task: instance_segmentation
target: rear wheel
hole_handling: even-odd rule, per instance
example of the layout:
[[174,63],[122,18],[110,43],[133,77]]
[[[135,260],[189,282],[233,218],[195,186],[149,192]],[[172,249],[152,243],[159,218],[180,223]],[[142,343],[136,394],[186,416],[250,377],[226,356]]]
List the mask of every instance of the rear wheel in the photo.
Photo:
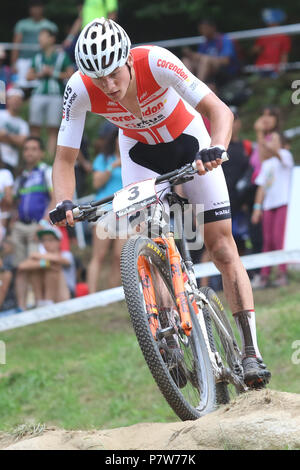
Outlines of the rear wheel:
[[210,344],[211,350],[220,356],[224,369],[224,375],[223,379],[218,379],[216,383],[217,403],[222,404],[227,403],[246,388],[243,379],[243,370],[241,361],[242,357],[229,320],[225,310],[220,300],[214,290],[208,287],[204,287],[199,289],[208,299],[213,311],[213,313],[208,306],[203,307],[203,311]]
[[193,420],[215,409],[216,395],[214,377],[206,345],[193,308],[189,302],[192,325],[192,331],[190,336],[186,336],[180,326],[180,321],[173,290],[169,263],[161,247],[154,243],[151,239],[139,237],[135,239],[131,239],[124,245],[121,257],[121,273],[125,296],[132,323],[142,352],[152,374],[160,390],[171,407],[181,420]]

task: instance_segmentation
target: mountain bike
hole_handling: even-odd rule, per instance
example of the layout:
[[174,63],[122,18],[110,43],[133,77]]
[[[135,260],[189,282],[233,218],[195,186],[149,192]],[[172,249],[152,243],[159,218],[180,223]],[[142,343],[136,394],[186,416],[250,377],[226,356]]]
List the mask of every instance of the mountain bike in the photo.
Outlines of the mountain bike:
[[[128,310],[135,333],[146,362],[161,392],[170,406],[181,420],[194,420],[212,411],[220,404],[225,404],[235,395],[248,390],[243,380],[242,355],[225,310],[217,294],[210,287],[198,288],[187,240],[183,231],[177,236],[178,229],[182,228],[182,212],[186,201],[173,190],[174,187],[192,179],[197,171],[194,163],[185,165],[181,168],[155,178],[131,184],[109,197],[73,208],[74,220],[98,221],[100,230],[122,232],[119,225],[126,220],[126,234],[134,228],[134,232],[124,245],[121,256],[121,278]],[[162,200],[163,196],[168,201],[169,207],[175,206],[180,209],[166,215]],[[172,190],[166,190],[166,183]]]

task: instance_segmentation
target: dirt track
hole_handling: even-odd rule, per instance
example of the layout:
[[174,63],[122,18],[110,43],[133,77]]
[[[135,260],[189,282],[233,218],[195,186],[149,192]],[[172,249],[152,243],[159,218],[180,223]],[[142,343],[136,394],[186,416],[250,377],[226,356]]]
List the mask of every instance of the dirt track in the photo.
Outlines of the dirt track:
[[26,437],[16,442],[10,435],[4,434],[0,435],[0,449],[18,450],[52,450],[56,449],[67,450],[90,450],[97,449],[106,450],[161,449],[192,450],[211,449],[300,449],[300,395],[266,390],[258,392],[251,392],[239,397],[229,405],[223,406],[215,412],[205,416],[196,421],[168,423],[143,423],[128,427],[109,430],[77,431],[67,431],[54,428],[47,428],[41,435]]

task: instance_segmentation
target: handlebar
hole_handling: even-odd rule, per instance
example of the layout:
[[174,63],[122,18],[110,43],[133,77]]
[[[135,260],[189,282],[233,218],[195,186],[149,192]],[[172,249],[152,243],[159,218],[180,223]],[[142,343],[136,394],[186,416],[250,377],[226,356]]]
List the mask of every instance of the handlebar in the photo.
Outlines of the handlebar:
[[[94,201],[89,204],[79,206],[74,208],[72,212],[74,217],[77,221],[84,220],[92,221],[97,219],[107,211],[99,209],[99,206],[103,206],[111,202],[114,198],[114,194],[97,201]],[[169,182],[173,185],[180,184],[193,179],[194,175],[197,171],[196,161],[192,162],[194,163],[189,163],[180,168],[164,174],[157,177],[154,184],[159,184],[163,182]],[[221,157],[223,163],[229,159],[227,152],[224,151]]]

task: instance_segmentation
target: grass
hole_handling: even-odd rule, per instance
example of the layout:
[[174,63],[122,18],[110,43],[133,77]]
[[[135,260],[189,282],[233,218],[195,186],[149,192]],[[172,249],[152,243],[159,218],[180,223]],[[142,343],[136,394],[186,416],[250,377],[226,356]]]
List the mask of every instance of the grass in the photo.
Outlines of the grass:
[[[0,427],[2,431],[28,432],[40,423],[71,429],[110,428],[129,425],[140,422],[167,422],[176,421],[176,417],[159,392],[145,363],[129,321],[124,302],[120,302],[101,309],[86,312],[2,333],[0,339],[6,342],[6,353],[7,365],[0,365]],[[255,293],[259,344],[265,360],[273,373],[271,389],[300,393],[300,365],[294,365],[291,360],[293,351],[292,343],[300,338],[300,293],[298,289],[299,282],[295,279],[288,287],[276,290],[272,289]]]

